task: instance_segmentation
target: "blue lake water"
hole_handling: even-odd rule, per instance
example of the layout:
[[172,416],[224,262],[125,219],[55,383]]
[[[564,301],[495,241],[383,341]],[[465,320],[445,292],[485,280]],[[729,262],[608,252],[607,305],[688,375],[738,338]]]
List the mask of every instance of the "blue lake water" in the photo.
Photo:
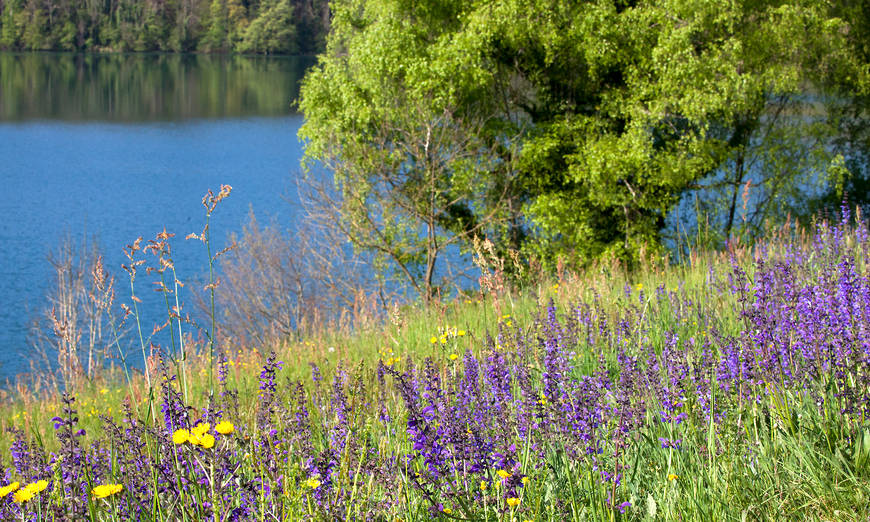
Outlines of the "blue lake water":
[[[236,59],[181,66],[182,59],[135,57],[113,58],[128,66],[162,69],[150,80],[162,85],[173,78],[170,66],[177,65],[187,86],[166,89],[164,103],[155,100],[156,88],[130,88],[126,97],[122,86],[137,84],[136,73],[125,79],[117,63],[110,61],[105,66],[117,68],[109,80],[73,74],[81,82],[101,82],[122,87],[101,98],[104,87],[39,76],[51,89],[40,83],[22,99],[29,109],[16,111],[8,89],[10,75],[28,73],[28,67],[62,68],[57,62],[84,60],[73,55],[38,55],[30,66],[0,55],[0,193],[0,378],[10,378],[29,369],[28,325],[44,311],[53,272],[47,256],[66,235],[79,242],[86,237],[95,239],[117,283],[119,301],[128,297],[126,274],[119,268],[124,259],[122,248],[142,235],[147,241],[164,228],[174,234],[174,260],[183,281],[203,275],[208,258],[201,243],[182,239],[190,232],[201,232],[205,218],[201,199],[206,191],[227,183],[233,187],[232,195],[220,205],[212,220],[212,232],[217,248],[226,244],[229,232],[239,232],[251,208],[260,216],[274,216],[283,226],[292,227],[295,212],[292,201],[294,173],[298,172],[301,147],[296,136],[302,118],[289,109],[297,88],[299,63],[259,61],[248,64]],[[234,103],[239,91],[220,87],[222,74],[241,84],[247,66],[254,81],[270,81],[279,90],[261,104],[247,96],[247,105]],[[198,102],[198,75],[210,77],[210,101]],[[100,58],[96,62],[69,66],[100,74]],[[156,300],[144,276],[136,293]],[[74,111],[51,101],[58,97],[80,107]],[[223,96],[231,111],[217,110]],[[124,114],[116,110],[120,91]],[[186,109],[171,110],[187,99]],[[134,99],[144,92],[151,93],[146,99]],[[145,326],[148,331],[159,316]]]

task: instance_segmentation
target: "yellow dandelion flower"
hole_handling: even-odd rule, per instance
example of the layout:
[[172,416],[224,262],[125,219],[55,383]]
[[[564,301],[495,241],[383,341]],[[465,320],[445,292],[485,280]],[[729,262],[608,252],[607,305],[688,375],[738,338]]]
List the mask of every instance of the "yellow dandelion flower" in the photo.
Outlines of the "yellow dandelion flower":
[[39,480],[39,481],[27,485],[25,488],[31,490],[34,494],[41,492],[46,489],[48,485],[48,481],[44,480]]
[[668,478],[669,481],[673,481],[678,479],[680,477],[676,474],[670,473],[667,478]]
[[528,476],[522,478],[522,482],[525,486],[526,485],[528,484],[530,480]]
[[28,501],[32,499],[35,494],[29,490],[25,489],[21,489],[13,493],[13,499],[15,502],[20,504]]
[[458,355],[454,353],[452,353],[449,355],[449,359],[452,360],[456,360],[458,357]]
[[36,495],[47,488],[49,482],[45,480],[40,480],[36,482],[28,484],[14,493],[12,498],[18,503],[23,503],[29,501]]
[[198,445],[206,449],[211,449],[214,445],[216,440],[214,436],[207,433],[198,438]]
[[177,445],[182,444],[186,442],[190,439],[190,433],[185,429],[180,429],[175,431],[172,437],[173,443]]
[[457,332],[457,336],[464,336],[466,335],[466,331],[462,330],[460,330]]
[[110,484],[106,485],[99,485],[93,488],[91,494],[96,498],[105,498],[118,493],[123,490],[123,485],[119,484]]
[[433,344],[436,344],[438,341],[437,337],[433,336],[430,338],[430,342]]
[[191,430],[191,434],[197,437],[201,437],[209,431],[210,427],[210,423],[200,423]]
[[506,503],[512,508],[517,506],[521,503],[520,499],[515,497],[511,497],[506,499]]
[[310,478],[305,481],[305,486],[309,488],[314,489],[320,486],[322,484],[321,483],[318,479],[314,478]]
[[234,432],[234,426],[231,422],[227,421],[222,421],[216,425],[215,429],[219,434],[224,435],[228,435]]
[[20,486],[19,482],[14,482],[10,484],[1,488],[0,489],[0,498],[4,498],[10,493],[18,490]]
[[498,476],[502,478],[502,479],[506,479],[511,477],[511,473],[508,472],[500,468],[497,472]]
[[106,388],[102,388],[99,392],[99,393],[104,395],[105,394],[109,392],[110,391]]

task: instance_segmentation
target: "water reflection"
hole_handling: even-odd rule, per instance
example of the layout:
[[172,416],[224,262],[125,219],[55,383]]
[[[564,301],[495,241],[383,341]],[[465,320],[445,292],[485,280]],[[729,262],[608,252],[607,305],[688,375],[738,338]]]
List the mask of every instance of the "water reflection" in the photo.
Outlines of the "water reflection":
[[10,53],[0,53],[0,121],[20,121],[38,119],[119,121],[123,122],[287,115],[293,113],[292,102],[298,94],[299,83],[307,67],[315,63],[312,57],[254,57],[210,55],[138,54]]

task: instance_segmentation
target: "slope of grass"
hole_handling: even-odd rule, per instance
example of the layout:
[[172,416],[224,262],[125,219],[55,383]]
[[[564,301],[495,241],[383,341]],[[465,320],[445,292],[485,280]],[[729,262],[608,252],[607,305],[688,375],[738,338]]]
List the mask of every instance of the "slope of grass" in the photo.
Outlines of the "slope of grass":
[[[205,342],[185,362],[169,359],[152,369],[153,389],[138,375],[128,387],[120,372],[80,389],[73,398],[14,396],[0,408],[3,429],[14,428],[1,447],[7,484],[45,482],[45,490],[0,499],[3,519],[180,520],[617,520],[864,520],[870,513],[870,426],[865,419],[870,391],[870,282],[867,275],[867,228],[844,221],[836,226],[822,225],[809,236],[783,232],[753,249],[697,256],[681,266],[649,266],[628,275],[616,267],[601,266],[517,291],[394,310],[386,322],[349,333],[322,331],[299,342],[225,352],[219,344],[214,373]],[[122,485],[104,498],[93,493],[96,485]]]

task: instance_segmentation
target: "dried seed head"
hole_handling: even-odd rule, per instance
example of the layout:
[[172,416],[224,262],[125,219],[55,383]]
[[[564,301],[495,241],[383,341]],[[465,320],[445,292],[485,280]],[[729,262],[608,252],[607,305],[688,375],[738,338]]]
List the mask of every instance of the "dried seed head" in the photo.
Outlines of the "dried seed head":
[[106,275],[103,263],[102,256],[98,256],[94,263],[92,270],[92,278],[94,286],[97,290],[101,291],[105,290],[106,279]]
[[157,240],[162,241],[164,241],[170,238],[175,236],[175,234],[173,233],[169,233],[167,232],[165,226],[163,230],[163,231],[157,234]]
[[222,184],[219,192],[216,196],[210,188],[202,200],[203,206],[207,209],[207,213],[210,214],[214,211],[218,203],[230,195],[232,188],[231,186]]

